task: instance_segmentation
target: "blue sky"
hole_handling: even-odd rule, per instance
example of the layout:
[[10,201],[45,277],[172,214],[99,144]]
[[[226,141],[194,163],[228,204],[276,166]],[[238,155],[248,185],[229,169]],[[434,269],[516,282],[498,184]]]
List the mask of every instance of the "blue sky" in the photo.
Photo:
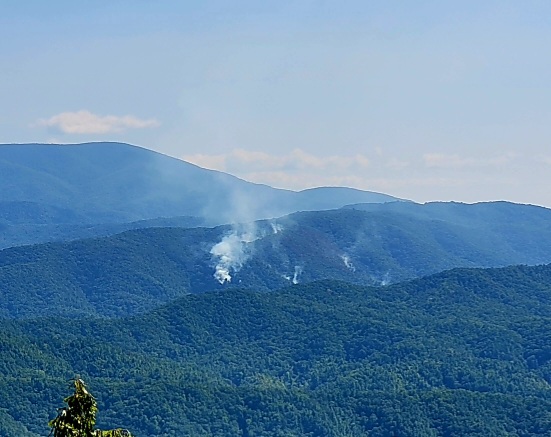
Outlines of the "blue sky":
[[49,142],[124,141],[272,186],[295,189],[324,185],[342,185],[382,192],[419,201],[452,200],[469,202],[500,199],[551,206],[551,5],[550,1],[389,1],[139,1],[61,1],[3,0],[0,13],[0,143]]

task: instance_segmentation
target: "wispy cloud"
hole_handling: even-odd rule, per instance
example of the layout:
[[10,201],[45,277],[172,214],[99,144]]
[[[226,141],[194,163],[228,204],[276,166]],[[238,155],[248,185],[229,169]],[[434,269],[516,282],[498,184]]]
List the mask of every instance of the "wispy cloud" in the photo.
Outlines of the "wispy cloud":
[[509,152],[491,157],[477,158],[461,156],[457,154],[428,153],[423,155],[423,161],[426,167],[433,168],[439,168],[456,169],[478,167],[491,167],[503,165],[520,156],[516,153]]
[[212,169],[239,173],[243,171],[262,171],[271,172],[281,170],[291,172],[300,170],[325,171],[334,172],[355,169],[365,169],[369,167],[370,161],[366,156],[359,154],[349,156],[345,155],[317,156],[296,148],[287,154],[272,154],[263,152],[240,149],[236,149],[226,154],[209,155],[203,154],[184,155],[183,159],[198,165]]
[[357,175],[367,174],[367,169],[371,169],[371,161],[365,156],[361,154],[349,155],[335,155],[325,156],[312,154],[300,149],[295,149],[287,153],[277,154],[240,149],[236,149],[226,154],[197,154],[182,156],[184,160],[206,168],[227,172],[253,182],[268,184],[283,188],[300,189],[314,186],[333,185],[343,185],[357,187],[363,186],[363,178]]
[[525,175],[527,170],[535,177],[545,171],[545,162],[551,164],[551,160],[540,159],[542,166],[531,166],[526,153],[507,150],[484,150],[477,156],[474,150],[471,154],[449,153],[430,153],[415,155],[383,153],[375,149],[366,149],[366,154],[347,154],[345,148],[338,154],[327,156],[299,149],[276,153],[237,149],[227,153],[186,155],[181,158],[201,166],[230,173],[249,181],[266,184],[276,187],[297,190],[319,186],[345,186],[387,193],[400,197],[420,201],[456,199],[469,202],[500,199],[515,200],[512,196],[505,196],[517,182],[519,172]]
[[41,119],[36,122],[34,126],[52,127],[58,129],[60,132],[68,134],[101,134],[121,132],[130,129],[139,129],[156,127],[161,124],[155,119],[141,119],[130,115],[120,116],[108,115],[104,116],[98,115],[86,110],[82,110],[75,112],[64,112],[53,116],[47,119]]

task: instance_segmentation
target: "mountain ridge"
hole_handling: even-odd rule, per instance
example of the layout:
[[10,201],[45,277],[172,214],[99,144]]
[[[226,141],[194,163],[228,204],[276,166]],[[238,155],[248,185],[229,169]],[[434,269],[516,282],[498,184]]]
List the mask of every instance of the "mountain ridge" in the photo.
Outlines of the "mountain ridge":
[[456,267],[496,267],[517,264],[545,264],[551,262],[551,210],[545,210],[543,216],[534,218],[529,214],[522,220],[511,223],[509,217],[524,216],[524,205],[507,204],[501,221],[487,222],[479,216],[472,227],[440,220],[424,219],[402,213],[383,211],[363,211],[347,209],[295,213],[281,218],[229,226],[180,228],[150,228],[130,230],[114,236],[10,248],[0,251],[0,281],[6,285],[0,290],[0,317],[26,318],[39,311],[76,317],[86,315],[119,316],[146,311],[184,294],[240,287],[267,291],[293,284],[329,278],[367,285],[394,283]]
[[[299,209],[318,209],[316,200],[309,197],[319,192],[315,190],[298,192],[270,187],[264,184],[253,183],[219,171],[205,169],[191,163],[141,147],[122,143],[97,142],[65,145],[39,144],[0,145],[0,168],[7,177],[0,180],[0,201],[33,201],[53,206],[75,206],[90,216],[90,222],[97,223],[112,221],[132,221],[162,217],[193,216],[222,219],[223,223],[247,219],[251,220],[286,214]],[[391,196],[352,189],[342,189],[340,193],[349,190],[349,197],[368,200],[371,195],[379,200],[399,200]],[[322,199],[327,207],[336,208],[344,205],[342,201],[325,190]],[[231,205],[235,201],[247,202],[246,211],[242,205]]]
[[551,360],[550,327],[551,265],[532,267],[515,266],[496,269],[457,269],[386,287],[366,287],[330,280],[292,286],[269,293],[240,289],[184,296],[150,312],[121,319],[69,319],[50,317],[18,321],[0,320],[0,344],[5,352],[0,366],[0,434],[25,429],[25,436],[43,436],[47,421],[66,394],[68,379],[79,373],[97,397],[101,413],[100,423],[110,427],[121,422],[137,435],[168,437],[188,434],[200,436],[261,435],[339,435],[384,437],[394,433],[405,437],[462,435],[476,437],[505,435],[512,433],[529,437],[546,437],[551,431]]

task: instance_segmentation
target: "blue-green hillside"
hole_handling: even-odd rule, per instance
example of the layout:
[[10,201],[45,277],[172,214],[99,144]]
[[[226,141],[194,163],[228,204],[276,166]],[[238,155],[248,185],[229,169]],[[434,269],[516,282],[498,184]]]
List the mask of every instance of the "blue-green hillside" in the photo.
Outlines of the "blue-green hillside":
[[[182,228],[151,228],[128,231],[114,236],[10,248],[0,252],[0,317],[21,318],[43,315],[90,316],[123,316],[150,310],[182,295],[239,287],[268,291],[289,285],[324,279],[336,279],[364,285],[382,285],[427,275],[455,267],[493,267],[517,264],[542,264],[551,262],[551,211],[527,206],[510,204],[482,204],[478,206],[462,205],[471,211],[487,210],[494,220],[475,219],[471,224],[432,219],[390,211],[364,211],[348,209],[298,213],[278,219],[233,226]],[[509,210],[500,220],[494,209]]]
[[150,313],[123,319],[82,319],[45,318],[0,322],[0,406],[0,435],[38,436],[47,434],[46,424],[70,389],[68,379],[79,373],[99,400],[99,427],[110,428],[123,425],[139,436],[365,436],[380,437],[395,435],[407,437],[444,436],[547,436],[551,434],[551,266],[492,269],[458,269],[389,287],[361,287],[333,280],[293,286],[270,293],[240,290],[185,296]]
[[139,147],[121,143],[88,143],[71,145],[37,144],[12,144],[0,145],[0,247],[74,238],[80,229],[80,237],[91,236],[82,225],[105,225],[95,235],[114,233],[120,228],[106,229],[105,224],[118,224],[152,219],[178,217],[195,217],[203,223],[220,224],[274,217],[302,210],[314,210],[338,208],[350,203],[396,201],[392,196],[347,188],[324,187],[296,192],[248,182],[222,172],[204,169],[193,164]]

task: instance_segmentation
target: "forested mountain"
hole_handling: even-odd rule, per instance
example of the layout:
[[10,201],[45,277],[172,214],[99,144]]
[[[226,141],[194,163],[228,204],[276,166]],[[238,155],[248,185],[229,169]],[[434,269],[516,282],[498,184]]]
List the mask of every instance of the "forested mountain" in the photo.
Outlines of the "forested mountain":
[[[278,219],[241,225],[210,228],[155,228],[134,230],[110,237],[10,248],[0,252],[0,317],[32,317],[37,315],[98,316],[122,316],[148,310],[182,295],[233,287],[244,287],[265,290],[277,289],[293,283],[301,283],[324,279],[337,279],[365,285],[378,285],[426,275],[454,267],[487,267],[520,264],[539,264],[551,262],[551,211],[541,208],[532,213],[532,206],[499,203],[458,206],[470,211],[471,222],[454,222],[391,211],[362,211],[350,209],[298,213]],[[500,216],[495,210],[509,211]]]
[[547,436],[551,435],[551,266],[480,270],[458,269],[387,287],[362,287],[332,280],[293,286],[271,293],[237,290],[186,296],[148,314],[121,319],[78,319],[46,318],[0,322],[0,406],[0,435],[45,436],[48,423],[69,387],[68,379],[78,374],[87,381],[100,406],[99,426],[110,428],[123,425],[139,436],[373,436]]
[[184,216],[180,217],[160,218],[120,223],[86,224],[48,223],[41,224],[32,222],[13,224],[0,221],[0,249],[18,246],[60,241],[71,241],[81,239],[114,235],[128,230],[164,227],[178,227],[185,228],[212,225],[203,218]]
[[[323,188],[294,192],[251,183],[137,147],[112,142],[75,145],[0,145],[0,248],[0,317],[0,436],[36,437],[47,433],[47,423],[67,393],[67,380],[80,373],[99,399],[101,428],[129,427],[136,436],[431,436],[551,436],[551,264],[551,218],[551,209],[500,202],[469,205],[439,202],[420,205],[377,193],[341,188]],[[497,267],[516,264],[539,265],[480,270],[464,267]]]
[[489,230],[496,226],[502,228],[507,225],[511,227],[518,226],[518,223],[527,223],[534,227],[538,226],[546,230],[550,227],[551,209],[533,205],[518,204],[502,201],[482,202],[471,204],[456,202],[430,202],[423,204],[411,202],[389,202],[381,204],[353,204],[344,206],[343,209],[349,209],[373,212],[398,213],[421,219],[440,221],[470,227],[477,227]]
[[[391,196],[347,188],[319,188],[295,192],[247,182],[225,173],[209,170],[142,148],[120,143],[88,143],[72,145],[33,144],[0,145],[0,247],[72,238],[83,225],[103,225],[103,232],[108,224],[181,216],[194,217],[203,223],[219,224],[278,216],[301,210],[314,210],[338,208],[347,204],[363,202],[382,202],[399,200]],[[83,231],[81,237],[90,236]]]

